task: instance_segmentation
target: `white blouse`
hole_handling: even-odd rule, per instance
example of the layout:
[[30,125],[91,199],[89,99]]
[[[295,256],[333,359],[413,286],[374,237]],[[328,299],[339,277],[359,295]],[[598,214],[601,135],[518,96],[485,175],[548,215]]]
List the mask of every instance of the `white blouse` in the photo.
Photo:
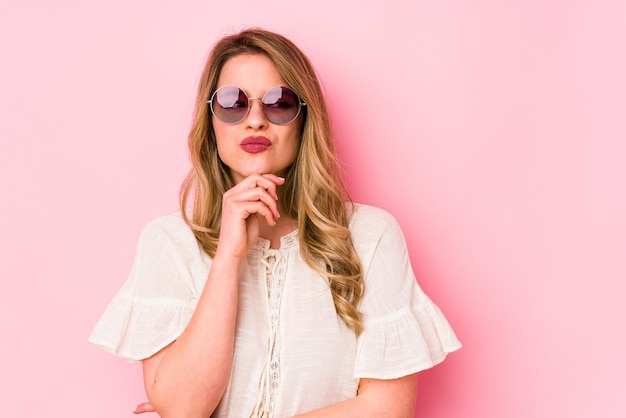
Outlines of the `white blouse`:
[[[357,205],[350,224],[354,245],[363,265],[365,293],[360,306],[365,330],[358,338],[337,315],[327,280],[311,269],[300,256],[297,230],[282,237],[280,249],[271,249],[269,241],[260,238],[249,252],[240,274],[239,310],[236,328],[234,359],[228,387],[213,417],[256,417],[266,413],[270,417],[286,417],[320,408],[355,396],[360,378],[394,379],[432,367],[461,346],[442,313],[418,286],[412,270],[403,235],[396,221],[385,211],[365,205]],[[93,331],[89,341],[131,361],[138,361],[149,357],[179,337],[190,320],[210,269],[212,260],[200,247],[192,232],[179,214],[160,217],[147,225],[140,239],[136,259],[129,278],[112,301]]]

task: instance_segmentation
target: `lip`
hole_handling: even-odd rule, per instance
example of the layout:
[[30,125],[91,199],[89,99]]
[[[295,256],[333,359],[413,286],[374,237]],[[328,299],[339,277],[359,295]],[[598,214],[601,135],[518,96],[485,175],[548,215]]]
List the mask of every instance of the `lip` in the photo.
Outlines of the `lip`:
[[271,146],[271,142],[268,138],[261,136],[251,136],[246,138],[240,143],[240,147],[245,151],[249,153],[256,153],[263,152]]

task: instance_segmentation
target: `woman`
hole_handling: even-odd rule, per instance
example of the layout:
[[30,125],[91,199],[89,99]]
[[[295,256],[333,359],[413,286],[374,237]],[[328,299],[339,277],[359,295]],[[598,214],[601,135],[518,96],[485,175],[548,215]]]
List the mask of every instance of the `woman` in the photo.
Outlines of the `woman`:
[[181,189],[181,212],[152,221],[142,235],[132,273],[99,322],[89,340],[127,359],[142,362],[148,403],[138,405],[136,412],[156,411],[163,417],[413,416],[417,372],[435,365],[461,346],[442,314],[416,284],[401,231],[392,217],[383,210],[351,203],[341,182],[325,102],[313,68],[301,51],[285,37],[263,30],[247,30],[220,40],[210,55],[201,79],[189,142],[192,168]]

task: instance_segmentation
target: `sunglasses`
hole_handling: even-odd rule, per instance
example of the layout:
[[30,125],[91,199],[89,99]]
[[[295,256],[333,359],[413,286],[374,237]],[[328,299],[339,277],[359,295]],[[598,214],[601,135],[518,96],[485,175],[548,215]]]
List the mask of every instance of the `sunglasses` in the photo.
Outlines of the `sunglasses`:
[[249,98],[243,90],[235,86],[229,85],[218,88],[212,95],[208,102],[213,115],[221,121],[228,124],[235,124],[243,120],[248,114],[250,110],[252,100],[261,100],[261,108],[267,120],[273,124],[282,125],[290,123],[297,118],[301,111],[302,106],[307,106],[292,89],[282,86],[273,87],[266,92],[262,98]]

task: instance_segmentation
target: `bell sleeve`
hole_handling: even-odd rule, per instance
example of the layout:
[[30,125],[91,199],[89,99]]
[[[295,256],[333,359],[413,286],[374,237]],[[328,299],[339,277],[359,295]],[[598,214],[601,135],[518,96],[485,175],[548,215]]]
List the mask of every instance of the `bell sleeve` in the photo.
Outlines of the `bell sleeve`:
[[140,237],[136,257],[129,277],[110,303],[89,337],[89,341],[114,354],[133,362],[148,358],[178,338],[188,324],[196,305],[198,293],[193,283],[194,258],[198,258],[199,249],[193,233],[179,216],[172,215],[155,220],[147,225]]
[[361,254],[364,271],[365,291],[360,307],[363,317],[364,329],[357,341],[357,351],[353,378],[394,379],[427,369],[443,361],[448,354],[462,347],[448,322],[440,310],[418,285],[412,269],[404,237],[398,224],[390,214],[379,209],[363,206],[359,211],[363,211],[355,227],[359,232],[353,235],[357,249]]

